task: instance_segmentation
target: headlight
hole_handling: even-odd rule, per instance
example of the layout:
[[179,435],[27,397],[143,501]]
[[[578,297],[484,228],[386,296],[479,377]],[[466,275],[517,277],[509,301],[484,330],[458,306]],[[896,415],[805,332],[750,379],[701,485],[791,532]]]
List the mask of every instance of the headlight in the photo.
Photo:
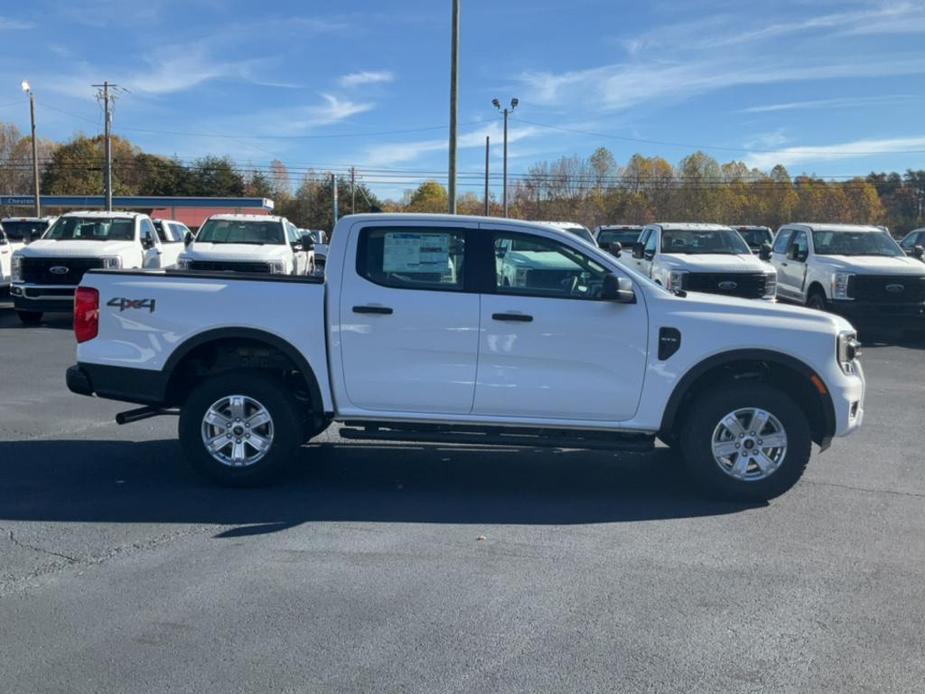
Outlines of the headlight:
[[122,261],[121,257],[116,256],[112,257],[106,257],[102,258],[103,264],[103,268],[108,269],[118,269],[122,268]]
[[15,283],[22,282],[22,257],[17,254],[13,254],[11,262],[11,282]]
[[855,372],[854,363],[857,358],[861,356],[861,343],[858,341],[856,332],[843,332],[838,335],[837,344],[837,358],[840,366],[847,375]]
[[831,288],[832,298],[844,300],[850,299],[849,295],[849,287],[852,274],[844,272],[837,272],[832,275]]
[[268,261],[267,265],[271,274],[280,274],[284,273],[284,265],[283,261]]
[[680,290],[684,288],[685,278],[689,273],[686,271],[669,271],[667,287],[668,291]]
[[764,298],[773,298],[776,296],[777,284],[777,275],[775,271],[766,275]]

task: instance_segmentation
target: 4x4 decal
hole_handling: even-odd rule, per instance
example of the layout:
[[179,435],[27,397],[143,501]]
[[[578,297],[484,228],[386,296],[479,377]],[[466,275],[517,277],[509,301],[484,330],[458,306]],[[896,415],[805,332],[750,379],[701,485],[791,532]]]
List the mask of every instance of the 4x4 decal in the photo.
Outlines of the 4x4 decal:
[[117,297],[108,301],[106,305],[110,307],[118,307],[120,312],[130,309],[143,309],[147,308],[152,314],[155,310],[155,299],[130,299],[121,297]]

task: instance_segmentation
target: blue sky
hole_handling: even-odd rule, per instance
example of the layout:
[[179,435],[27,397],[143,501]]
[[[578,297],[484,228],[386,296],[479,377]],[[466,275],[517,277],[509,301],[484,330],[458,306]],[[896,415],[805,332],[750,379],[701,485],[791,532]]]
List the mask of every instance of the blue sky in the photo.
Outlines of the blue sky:
[[[500,172],[500,117],[490,104],[492,98],[521,100],[511,122],[511,172],[524,172],[532,161],[592,152],[599,144],[609,147],[621,164],[634,152],[663,156],[673,163],[699,147],[721,161],[736,159],[765,169],[780,161],[794,173],[843,176],[884,169],[925,168],[925,50],[925,1],[789,0],[759,3],[724,0],[626,2],[615,0],[462,0],[460,170],[474,175],[461,180],[461,191],[479,192],[485,135],[495,143],[493,167]],[[446,171],[450,0],[324,3],[283,0],[260,3],[237,0],[35,0],[0,5],[0,119],[28,129],[28,109],[18,84],[28,78],[36,93],[40,135],[57,139],[100,132],[102,119],[90,84],[108,79],[126,88],[115,106],[114,130],[151,152],[191,159],[207,154],[228,154],[241,164],[262,165],[277,157],[293,169],[357,166],[363,178],[384,196],[397,196],[423,178]]]

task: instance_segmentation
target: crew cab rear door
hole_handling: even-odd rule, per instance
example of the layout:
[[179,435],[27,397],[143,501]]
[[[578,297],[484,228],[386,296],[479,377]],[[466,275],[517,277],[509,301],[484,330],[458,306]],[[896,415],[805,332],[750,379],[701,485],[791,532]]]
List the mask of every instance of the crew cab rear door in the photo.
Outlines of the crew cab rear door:
[[[481,321],[478,369],[473,414],[513,418],[616,422],[634,417],[640,400],[647,359],[648,316],[640,291],[637,304],[620,304],[600,299],[603,278],[610,270],[582,250],[579,244],[528,233],[521,227],[485,223],[481,226],[480,243],[486,243],[486,252],[478,260],[487,267],[479,276],[488,280],[481,298]],[[506,255],[516,253],[520,268],[511,273]]]
[[340,273],[341,287],[337,305],[339,325],[333,326],[332,334],[338,335],[343,384],[337,408],[343,413],[359,415],[372,412],[420,414],[467,414],[472,410],[478,346],[479,296],[469,285],[466,270],[470,230],[462,222],[386,221],[351,226],[343,267],[331,270]]

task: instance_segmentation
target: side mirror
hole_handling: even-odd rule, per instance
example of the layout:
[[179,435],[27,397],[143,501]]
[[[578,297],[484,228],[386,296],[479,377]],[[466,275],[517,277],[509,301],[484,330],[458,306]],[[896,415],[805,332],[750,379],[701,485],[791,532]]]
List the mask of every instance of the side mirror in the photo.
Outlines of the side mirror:
[[922,260],[925,255],[925,246],[921,245],[922,244],[918,244],[913,247],[911,255],[917,259]]
[[616,303],[631,304],[636,303],[636,298],[632,283],[628,278],[619,277],[613,274],[609,274],[604,277],[601,295],[602,299]]
[[644,252],[644,248],[642,244],[638,242],[633,244],[632,253],[632,258],[639,259],[643,258]]
[[308,251],[313,250],[315,245],[314,240],[310,234],[304,234],[301,238],[301,245],[303,250]]
[[149,250],[153,248],[155,244],[152,238],[148,236],[141,236],[141,245],[144,250]]
[[183,239],[184,245],[188,247],[193,241],[194,239],[193,234],[189,231],[187,231]]
[[644,250],[643,253],[643,258],[650,261],[654,259],[655,254],[655,250]]
[[620,257],[622,253],[623,248],[621,242],[614,242],[609,245],[609,252],[616,257]]
[[772,247],[769,243],[765,242],[759,248],[758,252],[758,256],[761,260],[766,261],[771,260],[772,254]]

